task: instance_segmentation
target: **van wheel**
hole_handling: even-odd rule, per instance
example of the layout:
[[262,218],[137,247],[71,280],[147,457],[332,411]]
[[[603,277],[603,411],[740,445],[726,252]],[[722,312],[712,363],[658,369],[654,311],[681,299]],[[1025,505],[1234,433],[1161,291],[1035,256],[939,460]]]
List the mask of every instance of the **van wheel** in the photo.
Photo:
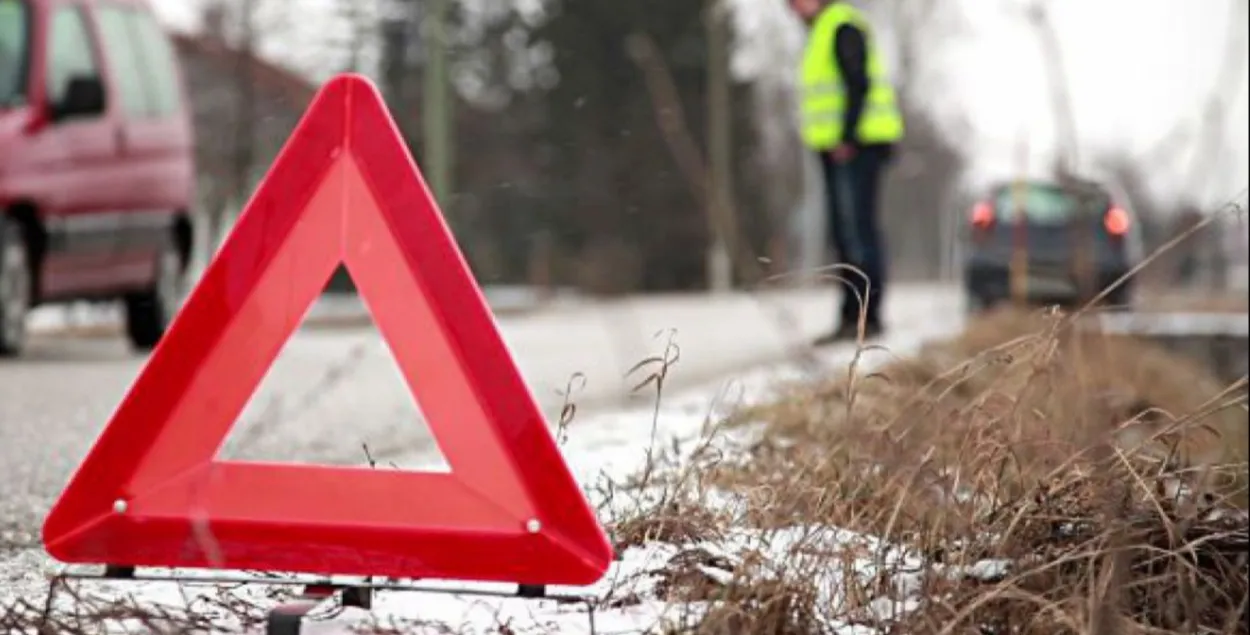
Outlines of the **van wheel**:
[[8,217],[0,217],[0,357],[11,357],[20,355],[26,340],[26,323],[32,296],[32,279],[29,252],[19,226]]
[[1115,289],[1102,301],[1106,309],[1111,312],[1128,312],[1133,310],[1132,299],[1133,301],[1133,295],[1131,283],[1127,283]]
[[158,254],[156,276],[153,286],[146,291],[125,296],[126,323],[128,339],[134,348],[141,351],[147,351],[154,348],[166,331],[182,300],[184,288],[184,266],[174,243],[170,240]]
[[966,318],[970,319],[975,318],[987,312],[997,303],[993,300],[984,296],[968,293],[965,297],[964,308]]

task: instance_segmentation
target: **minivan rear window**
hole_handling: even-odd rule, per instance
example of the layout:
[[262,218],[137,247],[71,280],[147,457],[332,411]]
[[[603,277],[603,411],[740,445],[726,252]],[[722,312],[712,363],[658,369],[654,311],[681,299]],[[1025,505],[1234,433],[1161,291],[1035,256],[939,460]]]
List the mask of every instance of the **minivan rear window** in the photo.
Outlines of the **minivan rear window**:
[[25,71],[29,39],[28,28],[29,23],[26,4],[23,0],[0,0],[0,106],[12,105],[21,101],[25,93],[26,73]]
[[999,220],[1012,221],[1017,217],[1018,210],[1023,211],[1025,219],[1032,223],[1046,225],[1067,223],[1084,206],[1088,206],[1091,202],[1105,207],[1105,198],[1095,201],[1082,200],[1075,194],[1054,185],[1032,183],[1019,186],[1010,185],[999,189],[994,201],[994,207]]

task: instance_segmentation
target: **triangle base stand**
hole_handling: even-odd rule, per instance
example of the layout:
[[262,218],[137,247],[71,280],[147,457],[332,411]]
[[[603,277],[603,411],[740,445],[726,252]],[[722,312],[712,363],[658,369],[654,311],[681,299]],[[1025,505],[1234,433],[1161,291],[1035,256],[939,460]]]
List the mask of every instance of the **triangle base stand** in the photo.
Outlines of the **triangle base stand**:
[[67,571],[59,577],[80,580],[152,582],[235,585],[299,586],[300,592],[266,611],[265,635],[301,635],[306,616],[320,608],[357,608],[371,611],[375,596],[379,591],[394,592],[429,593],[537,600],[552,600],[566,604],[581,604],[591,608],[595,599],[593,596],[550,592],[546,584],[516,584],[514,592],[492,589],[470,588],[453,588],[445,586],[426,586],[411,582],[392,581],[382,582],[363,581],[350,582],[294,576],[287,578],[244,575],[181,576],[168,574],[156,575],[142,572],[131,566],[106,565],[102,573],[92,573],[81,571]]
[[356,586],[338,586],[326,584],[304,586],[299,595],[273,608],[267,613],[265,635],[301,635],[304,618],[312,611],[325,605],[334,605],[333,599],[338,596],[337,605],[344,608],[353,607],[367,610],[371,609],[374,595],[372,588]]

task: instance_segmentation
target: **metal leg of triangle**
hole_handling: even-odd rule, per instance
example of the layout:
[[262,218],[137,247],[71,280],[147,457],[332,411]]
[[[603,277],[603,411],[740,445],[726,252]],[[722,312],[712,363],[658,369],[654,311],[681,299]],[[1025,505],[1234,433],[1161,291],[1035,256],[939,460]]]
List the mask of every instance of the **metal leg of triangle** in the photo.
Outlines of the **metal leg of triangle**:
[[375,593],[382,591],[427,593],[492,597],[512,597],[530,600],[547,600],[591,606],[594,596],[570,593],[551,593],[548,585],[519,583],[512,592],[495,589],[453,588],[418,584],[416,580],[370,580],[357,584],[317,579],[299,579],[262,577],[225,573],[209,576],[186,577],[168,573],[154,574],[126,565],[106,565],[102,574],[71,570],[61,574],[66,578],[82,580],[123,580],[135,582],[159,582],[238,585],[242,584],[299,586],[302,590],[299,594],[269,610],[266,619],[266,635],[300,635],[305,618],[317,608],[352,607],[371,611]]
[[103,577],[111,579],[133,579],[135,575],[135,567],[130,566],[112,565],[106,565]]
[[313,610],[332,600],[337,593],[339,597],[339,604],[344,607],[355,607],[367,610],[372,607],[373,589],[363,587],[324,585],[307,585],[299,595],[275,607],[267,614],[265,635],[300,635],[304,617]]

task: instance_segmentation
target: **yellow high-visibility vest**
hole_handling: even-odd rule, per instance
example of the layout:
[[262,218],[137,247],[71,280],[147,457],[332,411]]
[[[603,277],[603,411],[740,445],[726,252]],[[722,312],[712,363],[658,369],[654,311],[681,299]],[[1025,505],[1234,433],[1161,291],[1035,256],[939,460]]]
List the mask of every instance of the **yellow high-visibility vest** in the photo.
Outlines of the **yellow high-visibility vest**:
[[866,41],[866,70],[869,86],[855,135],[861,143],[891,143],[900,140],[904,133],[904,122],[896,102],[896,94],[887,77],[883,61],[877,51],[867,20],[856,8],[844,2],[835,2],[826,7],[816,20],[810,32],[802,64],[800,81],[801,135],[805,145],[816,150],[826,150],[834,147],[843,140],[843,121],[846,104],[845,87],[834,49],[836,33],[840,25],[849,24],[863,31]]

